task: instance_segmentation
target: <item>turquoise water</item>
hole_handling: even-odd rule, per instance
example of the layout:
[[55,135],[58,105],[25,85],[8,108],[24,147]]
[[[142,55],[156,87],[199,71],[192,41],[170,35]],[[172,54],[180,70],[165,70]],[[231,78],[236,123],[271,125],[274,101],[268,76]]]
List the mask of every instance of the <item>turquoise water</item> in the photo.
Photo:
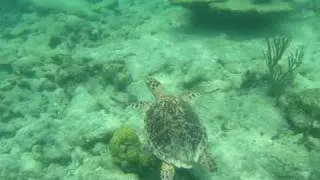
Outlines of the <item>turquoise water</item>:
[[[0,180],[160,180],[161,163],[167,163],[176,169],[173,180],[320,180],[320,16],[320,3],[315,0],[273,0],[269,1],[247,0],[234,0],[202,2],[187,2],[183,0],[67,0],[1,0],[0,6]],[[153,149],[150,131],[144,128],[146,120],[152,121],[152,117],[144,115],[151,110],[161,111],[162,96],[170,98],[174,97],[189,103],[205,130],[202,134],[207,136],[207,142],[202,146],[214,160],[217,169],[211,173],[195,156],[192,149],[183,150],[189,142],[170,144],[174,140],[182,140],[184,136],[173,136],[184,130],[183,126],[173,127],[174,123],[159,123],[164,125],[155,129],[163,129],[170,139],[162,143],[169,148],[175,148],[168,152],[183,151],[196,159],[191,169],[180,167],[169,159],[179,159],[175,156],[161,157]],[[152,77],[162,84],[153,91],[144,83]],[[155,119],[164,121],[173,116],[168,109],[169,114]],[[195,118],[182,117],[183,122]]]

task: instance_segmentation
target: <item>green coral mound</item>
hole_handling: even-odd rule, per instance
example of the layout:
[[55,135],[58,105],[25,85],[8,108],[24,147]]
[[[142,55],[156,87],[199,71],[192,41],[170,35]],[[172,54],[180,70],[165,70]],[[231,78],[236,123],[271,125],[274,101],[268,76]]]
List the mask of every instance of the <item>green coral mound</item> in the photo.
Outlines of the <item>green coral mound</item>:
[[110,145],[109,146],[111,155],[114,163],[120,167],[124,172],[142,173],[144,169],[149,168],[156,167],[157,159],[153,156],[152,152],[145,150],[142,145],[137,134],[134,129],[127,126],[123,126],[116,130],[113,135],[110,141]]

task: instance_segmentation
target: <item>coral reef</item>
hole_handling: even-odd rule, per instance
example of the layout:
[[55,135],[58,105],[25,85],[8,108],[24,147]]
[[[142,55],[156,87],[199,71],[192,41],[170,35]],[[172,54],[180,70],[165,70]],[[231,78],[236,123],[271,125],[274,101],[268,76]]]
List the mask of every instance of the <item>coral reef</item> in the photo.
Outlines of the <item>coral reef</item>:
[[[26,114],[30,115],[33,117],[39,117],[41,112],[45,112],[49,109],[49,104],[52,100],[53,96],[59,99],[56,103],[62,103],[58,106],[50,107],[51,112],[56,111],[54,117],[61,117],[65,107],[70,99],[74,96],[76,88],[80,85],[86,86],[90,89],[90,84],[98,81],[102,88],[110,87],[122,91],[126,91],[126,88],[132,81],[131,75],[124,61],[116,61],[97,63],[93,59],[87,58],[76,59],[67,54],[53,54],[50,58],[44,59],[41,63],[35,60],[23,61],[23,60],[13,63],[13,67],[6,75],[0,83],[0,113],[1,111],[0,117],[3,122],[18,117],[22,117]],[[55,95],[50,95],[50,93],[54,93]],[[42,96],[38,96],[38,94],[43,94]],[[28,107],[24,105],[29,104]]]
[[[262,91],[268,83],[264,72],[266,68],[261,56],[261,38],[274,33],[289,34],[296,38],[297,43],[308,45],[305,58],[293,85],[289,90],[296,90],[319,87],[319,22],[316,2],[307,8],[297,5],[304,4],[309,0],[277,0],[171,0],[171,5],[160,0],[151,1],[139,0],[120,1],[114,0],[2,0],[0,11],[0,141],[0,179],[21,179],[116,180],[159,180],[159,162],[152,155],[142,136],[143,118],[140,113],[123,110],[123,102],[128,102],[130,98],[145,101],[152,100],[151,93],[146,93],[146,88],[141,81],[147,76],[155,76],[167,85],[168,91],[174,94],[186,90],[194,90],[204,92],[218,88],[214,93],[207,93],[190,104],[201,118],[208,130],[210,153],[218,155],[214,158],[219,166],[218,172],[213,174],[195,173],[191,170],[178,169],[174,180],[235,179],[253,179],[276,180],[280,179],[319,180],[320,174],[318,106],[316,104],[315,90],[306,97],[299,92],[295,95],[283,94],[288,104],[283,105],[286,116],[282,116],[274,101]],[[133,127],[135,131],[124,133],[133,137],[124,139],[117,150],[124,150],[112,157],[110,143],[112,136],[116,136],[122,125]],[[244,83],[242,87],[255,87],[247,90],[239,89],[242,74],[247,70],[255,70],[257,74],[247,74],[248,84]],[[304,133],[315,146],[310,151],[298,143]],[[209,26],[192,26],[195,21],[213,27],[209,29],[201,29]],[[292,8],[287,6],[296,2],[295,13],[286,13]],[[286,65],[288,59],[284,58],[278,65]],[[174,2],[187,7],[173,6]],[[122,162],[115,163],[117,158],[123,158]],[[198,7],[199,14],[194,13]],[[251,85],[252,80],[258,83]]]
[[256,1],[248,0],[227,0],[223,1],[219,0],[170,0],[172,3],[186,6],[191,7],[191,8],[200,4],[207,6],[211,9],[214,10],[224,10],[238,12],[251,12],[266,13],[281,12],[285,12],[293,10],[289,2],[280,0],[276,1],[272,1],[268,0],[267,1],[255,0]]

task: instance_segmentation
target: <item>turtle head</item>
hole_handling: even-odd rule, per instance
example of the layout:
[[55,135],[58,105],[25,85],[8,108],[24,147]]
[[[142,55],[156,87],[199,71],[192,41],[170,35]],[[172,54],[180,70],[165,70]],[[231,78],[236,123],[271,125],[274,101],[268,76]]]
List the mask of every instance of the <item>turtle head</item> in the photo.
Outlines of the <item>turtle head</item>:
[[162,84],[157,80],[151,77],[150,77],[145,81],[147,82],[145,82],[148,88],[152,93],[156,99],[160,99],[159,98],[162,94]]

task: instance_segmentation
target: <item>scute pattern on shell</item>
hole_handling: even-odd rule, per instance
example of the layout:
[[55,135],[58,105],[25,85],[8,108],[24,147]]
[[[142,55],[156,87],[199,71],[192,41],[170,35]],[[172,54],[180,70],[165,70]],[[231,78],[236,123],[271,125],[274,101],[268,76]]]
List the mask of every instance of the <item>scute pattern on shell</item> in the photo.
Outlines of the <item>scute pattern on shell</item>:
[[191,168],[193,164],[198,162],[200,154],[207,143],[207,135],[204,127],[201,123],[198,116],[188,103],[179,97],[171,96],[163,96],[154,103],[151,106],[146,112],[145,123],[145,128],[149,137],[149,142],[156,156],[160,159],[173,164],[177,167]]

